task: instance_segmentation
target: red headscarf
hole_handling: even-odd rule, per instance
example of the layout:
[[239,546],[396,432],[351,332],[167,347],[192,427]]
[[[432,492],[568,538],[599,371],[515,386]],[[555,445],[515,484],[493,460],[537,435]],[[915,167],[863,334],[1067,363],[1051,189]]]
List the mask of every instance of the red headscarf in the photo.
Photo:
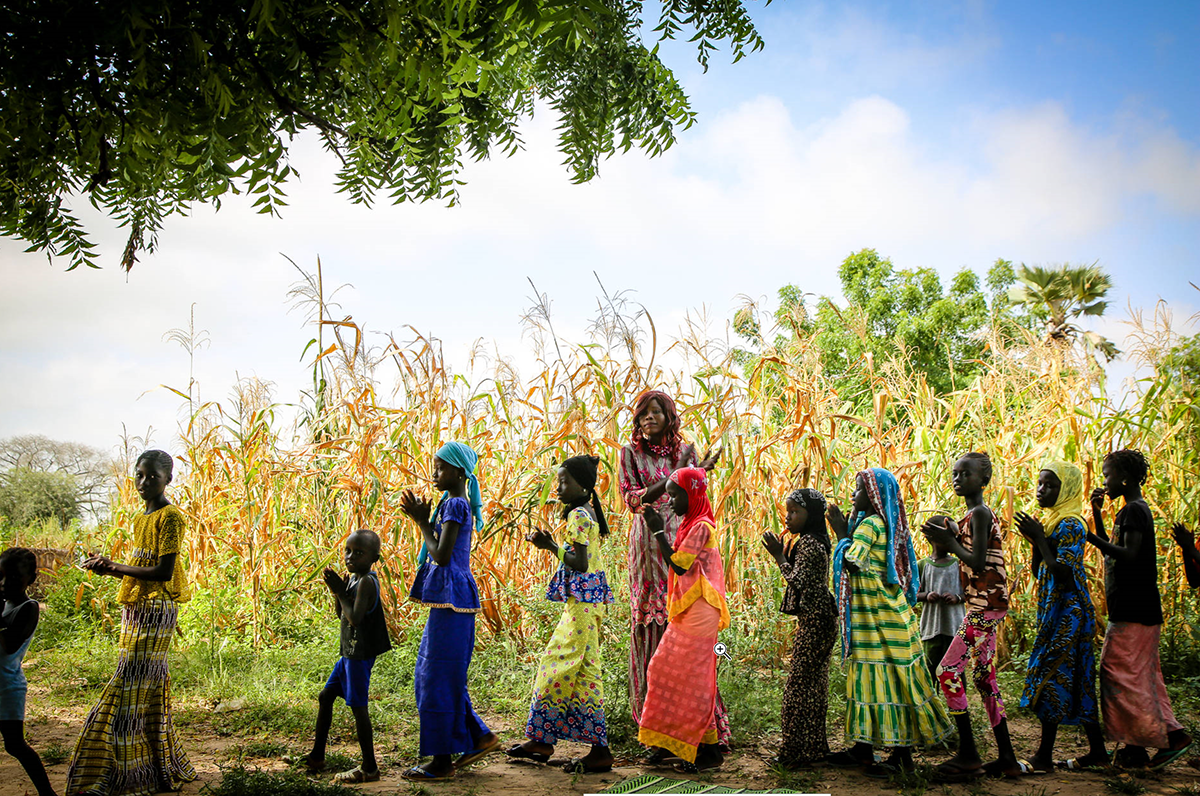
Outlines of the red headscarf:
[[[648,453],[657,453],[661,455],[665,449],[670,458],[677,452],[682,441],[680,433],[680,421],[674,400],[664,392],[657,390],[646,390],[636,398],[633,410],[633,427],[631,440],[634,447],[640,446]],[[652,450],[649,442],[642,433],[638,419],[648,409],[650,400],[657,400],[665,417],[665,428],[659,444],[654,447],[660,450]]]
[[673,472],[670,477],[671,481],[685,490],[688,496],[688,509],[681,521],[675,540],[675,547],[679,548],[688,535],[698,524],[706,522],[715,527],[715,516],[707,492],[707,471],[702,468],[686,467]]

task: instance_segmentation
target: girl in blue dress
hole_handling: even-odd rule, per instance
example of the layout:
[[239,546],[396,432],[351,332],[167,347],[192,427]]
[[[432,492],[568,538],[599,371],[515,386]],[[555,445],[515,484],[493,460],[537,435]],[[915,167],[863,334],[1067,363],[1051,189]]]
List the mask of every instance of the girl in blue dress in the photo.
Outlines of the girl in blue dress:
[[1036,494],[1039,507],[1047,511],[1045,525],[1021,511],[1014,516],[1018,530],[1033,544],[1032,568],[1038,579],[1037,628],[1020,705],[1032,709],[1042,725],[1041,745],[1031,762],[1037,773],[1053,769],[1053,750],[1059,724],[1083,725],[1090,747],[1088,755],[1060,762],[1061,767],[1072,769],[1106,765],[1107,757],[1100,725],[1095,689],[1096,675],[1094,644],[1096,621],[1084,563],[1084,544],[1087,531],[1083,519],[1083,478],[1079,467],[1065,462],[1048,462],[1039,473]]
[[426,765],[411,767],[401,776],[410,781],[450,780],[457,769],[479,759],[499,747],[499,741],[473,709],[467,686],[467,675],[475,640],[475,614],[481,609],[478,592],[470,567],[471,531],[482,528],[482,501],[475,469],[477,454],[467,445],[450,441],[437,452],[433,466],[435,486],[443,492],[436,509],[431,512],[430,503],[407,490],[401,498],[401,510],[417,524],[425,542],[418,560],[419,568],[408,598],[431,608],[416,661],[414,680],[416,701],[420,722],[420,755],[433,757]]

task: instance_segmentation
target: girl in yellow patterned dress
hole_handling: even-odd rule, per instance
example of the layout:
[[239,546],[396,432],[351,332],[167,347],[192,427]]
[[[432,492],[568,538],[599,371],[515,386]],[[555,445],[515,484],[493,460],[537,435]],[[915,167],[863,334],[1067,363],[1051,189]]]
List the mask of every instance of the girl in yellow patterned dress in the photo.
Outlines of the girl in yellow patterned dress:
[[171,714],[167,652],[177,625],[178,604],[189,598],[186,576],[180,557],[186,521],[182,512],[168,502],[164,491],[172,476],[173,460],[164,451],[150,450],[138,457],[135,470],[135,485],[145,504],[145,512],[134,519],[132,564],[119,564],[100,554],[88,558],[82,566],[94,572],[123,579],[117,597],[123,608],[118,668],[88,716],[68,765],[66,796],[138,796],[179,789],[181,783],[194,780],[197,774],[179,745]]
[[596,568],[599,545],[609,531],[595,488],[599,458],[585,455],[568,458],[558,470],[558,497],[567,525],[566,538],[561,548],[547,531],[538,529],[526,537],[536,547],[552,552],[562,563],[547,589],[547,599],[564,603],[563,614],[550,640],[536,676],[525,742],[506,751],[510,757],[547,762],[559,738],[593,745],[587,756],[566,762],[564,769],[573,773],[594,773],[610,771],[614,760],[608,746],[602,684],[600,632],[606,604],[614,601],[604,571]]

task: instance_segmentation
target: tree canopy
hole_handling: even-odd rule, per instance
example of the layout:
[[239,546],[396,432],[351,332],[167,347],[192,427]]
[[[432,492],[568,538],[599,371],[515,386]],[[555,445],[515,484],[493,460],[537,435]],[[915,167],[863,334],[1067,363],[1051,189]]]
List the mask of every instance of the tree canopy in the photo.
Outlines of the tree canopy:
[[[77,193],[130,230],[121,266],[131,268],[141,250],[153,250],[163,219],[196,203],[219,203],[229,193],[249,193],[260,212],[277,214],[286,203],[283,185],[293,173],[286,154],[292,135],[313,128],[341,161],[336,186],[355,202],[427,200],[457,201],[462,162],[521,147],[517,122],[543,100],[560,116],[559,147],[575,182],[593,178],[601,158],[636,146],[656,155],[673,143],[675,131],[695,121],[685,93],[654,47],[643,42],[644,8],[639,0],[362,0],[347,3],[322,0],[256,0],[249,4],[208,0],[123,0],[77,4],[55,0],[17,0],[0,8],[4,60],[0,58],[0,234],[22,238],[34,250],[68,257],[72,267],[97,264],[94,243],[66,202]],[[741,0],[665,0],[653,31],[659,40],[690,34],[704,68],[716,46],[728,46],[735,61],[764,45]]]

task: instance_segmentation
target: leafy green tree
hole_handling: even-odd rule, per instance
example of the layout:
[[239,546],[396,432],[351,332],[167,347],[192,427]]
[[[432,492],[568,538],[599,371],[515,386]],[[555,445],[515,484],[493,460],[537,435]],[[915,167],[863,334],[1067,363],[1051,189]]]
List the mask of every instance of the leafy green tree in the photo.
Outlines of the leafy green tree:
[[[341,161],[337,187],[355,202],[369,204],[381,193],[396,202],[415,200],[457,201],[462,161],[519,149],[518,121],[544,101],[560,116],[559,145],[575,182],[592,178],[602,158],[636,146],[656,155],[672,144],[676,129],[691,126],[695,116],[677,79],[643,40],[644,10],[640,0],[364,0],[351,4],[317,0],[259,0],[246,4],[212,0],[118,0],[114,3],[17,0],[0,7],[4,59],[0,59],[0,233],[26,240],[32,249],[69,257],[72,267],[97,264],[94,245],[66,201],[77,193],[130,229],[121,266],[131,268],[140,250],[153,250],[163,219],[196,203],[219,204],[228,193],[249,193],[260,212],[275,214],[286,204],[283,185],[293,175],[286,148],[300,129],[314,129]],[[741,0],[665,0],[654,29],[660,40],[690,34],[703,67],[718,44],[726,44],[736,61],[763,45]]]
[[816,338],[824,368],[836,379],[852,372],[854,363],[869,354],[878,364],[893,358],[903,360],[913,370],[924,374],[930,386],[942,393],[963,385],[978,371],[987,346],[982,333],[989,319],[989,308],[977,275],[964,267],[952,279],[946,292],[936,271],[926,268],[897,270],[889,259],[881,257],[874,249],[864,249],[847,257],[838,270],[847,306],[841,309],[827,296],[818,302],[815,322]]
[[1073,266],[1067,263],[1056,266],[1027,266],[1022,264],[1016,272],[1017,284],[1010,289],[1009,298],[1013,303],[1021,306],[1044,327],[1048,340],[1066,347],[1081,339],[1088,347],[1099,351],[1110,361],[1120,353],[1116,345],[1097,333],[1083,330],[1074,322],[1080,317],[1101,317],[1110,303],[1105,297],[1112,286],[1111,277],[1094,264],[1087,266]]
[[78,517],[80,513],[77,486],[73,477],[65,472],[41,472],[24,468],[15,468],[0,475],[0,516],[7,525],[21,527],[45,519],[56,519],[65,526],[69,521]]
[[0,440],[0,471],[20,469],[45,473],[62,473],[69,476],[76,490],[76,503],[93,519],[98,519],[107,507],[114,480],[113,463],[110,457],[96,448],[75,442],[53,440],[41,435],[19,435]]

